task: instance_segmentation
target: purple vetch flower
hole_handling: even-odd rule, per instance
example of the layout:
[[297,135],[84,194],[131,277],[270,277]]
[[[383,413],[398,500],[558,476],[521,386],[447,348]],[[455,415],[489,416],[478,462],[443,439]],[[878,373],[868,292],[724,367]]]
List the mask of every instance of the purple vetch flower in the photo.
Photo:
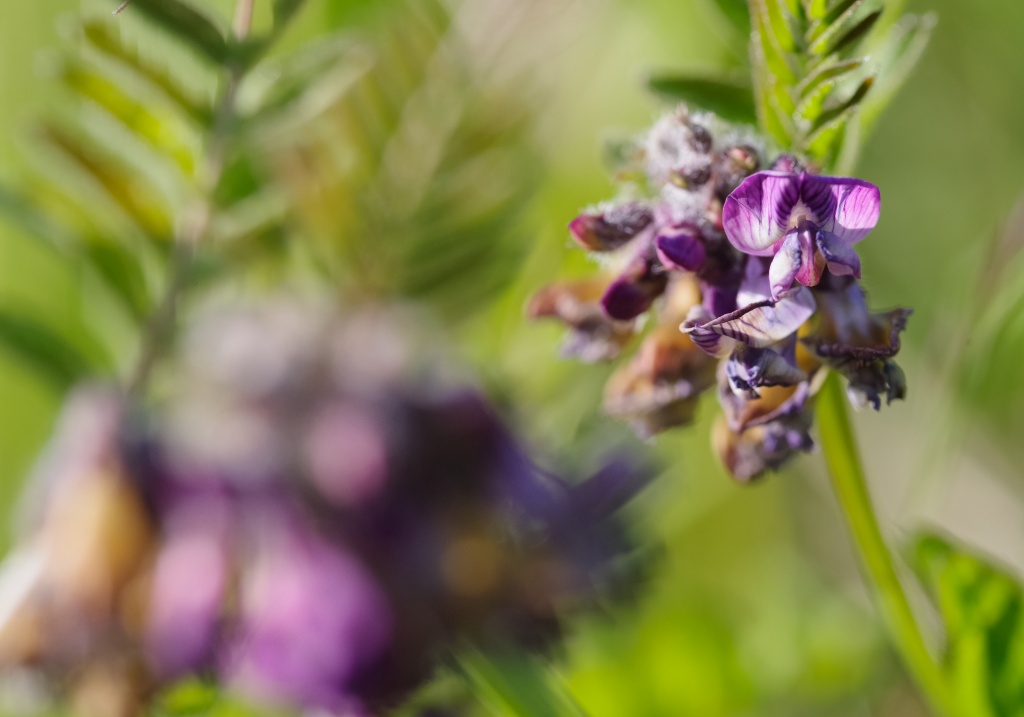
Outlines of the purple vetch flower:
[[[615,176],[622,198],[572,222],[578,244],[599,255],[602,271],[616,275],[599,300],[603,316],[592,324],[572,319],[567,345],[587,348],[570,352],[616,359],[633,335],[640,335],[640,348],[617,368],[605,385],[603,411],[627,421],[644,438],[691,420],[700,394],[711,384],[714,360],[720,359],[719,398],[729,419],[716,431],[716,447],[735,476],[748,479],[779,466],[793,455],[810,447],[811,399],[829,369],[838,371],[849,381],[848,394],[855,406],[880,404],[904,396],[906,379],[893,360],[909,310],[869,315],[858,284],[862,267],[853,246],[875,228],[881,211],[878,187],[860,179],[809,174],[802,158],[791,155],[766,156],[763,141],[748,130],[731,127],[709,114],[693,113],[683,106],[659,119],[622,158]],[[553,296],[546,288],[536,295],[529,314],[567,316],[568,310],[555,310]],[[683,286],[696,287],[682,315],[673,296]],[[611,333],[616,323],[631,325],[629,332]],[[681,335],[669,323],[675,315]]]
[[145,642],[151,668],[160,679],[170,680],[212,666],[216,655],[222,616],[229,591],[235,545],[233,539],[234,522],[232,498],[223,490],[215,486],[173,486],[157,499],[161,502],[163,536],[154,567],[147,612]]
[[860,261],[851,245],[865,237],[877,224],[880,208],[880,194],[876,186],[863,180],[771,171],[762,171],[747,178],[726,199],[723,209],[723,228],[729,240],[739,250],[752,256],[774,256],[769,272],[771,297],[776,299],[796,281],[806,286],[817,286],[826,267],[834,275],[860,277]]
[[137,647],[141,634],[139,609],[144,601],[147,573],[158,541],[155,520],[120,452],[120,427],[124,413],[121,394],[116,390],[93,386],[76,388],[67,400],[55,433],[28,484],[28,513],[24,534],[0,566],[0,668],[22,667],[59,679],[61,691],[73,701],[103,692],[105,714],[136,714],[152,686],[141,651]]
[[279,501],[247,506],[249,526],[239,594],[238,616],[224,653],[222,669],[228,682],[253,695],[279,703],[336,708],[351,700],[349,683],[359,670],[374,662],[390,641],[391,618],[387,599],[368,570],[344,548],[312,532],[303,519]]

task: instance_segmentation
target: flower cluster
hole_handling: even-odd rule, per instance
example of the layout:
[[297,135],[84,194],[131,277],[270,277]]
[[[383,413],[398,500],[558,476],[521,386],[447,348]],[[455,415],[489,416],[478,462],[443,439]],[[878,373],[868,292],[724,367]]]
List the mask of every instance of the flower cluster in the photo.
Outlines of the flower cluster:
[[661,119],[637,142],[629,163],[621,170],[621,198],[586,211],[568,225],[572,238],[599,259],[603,269],[599,278],[554,284],[538,291],[527,308],[531,318],[556,317],[571,329],[563,353],[587,362],[614,360],[636,336],[642,336],[636,353],[614,372],[606,388],[604,407],[608,413],[628,419],[643,438],[691,420],[700,394],[715,384],[724,412],[715,431],[715,446],[727,467],[739,480],[749,480],[778,467],[796,452],[810,450],[813,400],[828,367],[849,379],[848,394],[855,406],[874,406],[905,396],[905,378],[893,359],[910,310],[870,313],[860,284],[861,264],[853,246],[871,231],[879,219],[879,188],[863,180],[815,175],[792,156],[782,155],[768,162],[763,144],[708,115],[693,114],[683,108]]
[[189,675],[210,676],[254,699],[348,717],[375,714],[427,678],[446,651],[466,641],[541,645],[555,634],[563,610],[592,598],[625,543],[610,516],[639,487],[640,475],[618,461],[585,482],[571,484],[539,471],[480,396],[433,366],[410,344],[408,324],[381,310],[343,320],[305,304],[278,303],[208,316],[191,334],[177,375],[181,383],[156,411],[130,411],[115,392],[90,388],[72,397],[47,460],[40,467],[30,529],[0,573],[0,664],[41,666],[47,675],[61,677],[80,714],[134,715],[159,687]]

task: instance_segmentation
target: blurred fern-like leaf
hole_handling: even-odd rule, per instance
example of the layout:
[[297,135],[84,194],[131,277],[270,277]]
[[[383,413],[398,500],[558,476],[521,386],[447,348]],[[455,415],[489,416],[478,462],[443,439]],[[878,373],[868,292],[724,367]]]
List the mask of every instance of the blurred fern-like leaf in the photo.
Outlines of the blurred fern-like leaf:
[[[328,71],[318,71],[319,81],[300,85],[302,95],[293,98],[295,111],[277,118],[276,164],[308,236],[314,239],[318,263],[343,287],[372,294],[397,295],[427,303],[452,320],[464,317],[478,308],[511,278],[526,247],[521,217],[538,179],[537,162],[528,137],[529,105],[519,99],[518,79],[494,77],[495,61],[479,50],[499,51],[480,40],[500,36],[487,24],[501,21],[500,14],[462,23],[438,2],[408,2],[391,16],[401,18],[368,42],[310,48],[304,57],[292,58],[291,71],[299,76],[327,58]],[[307,129],[296,133],[295,116]],[[274,88],[287,93],[288,83]],[[460,9],[483,4],[467,2]]]
[[[243,279],[250,263],[281,274],[312,257],[322,280],[355,296],[403,297],[425,302],[455,320],[477,311],[513,274],[524,249],[521,218],[538,177],[528,132],[530,105],[522,99],[520,77],[502,76],[494,27],[502,21],[501,3],[405,2],[399,10],[382,14],[382,28],[366,37],[331,36],[269,61],[268,51],[301,6],[301,0],[276,0],[270,29],[238,38],[223,29],[228,24],[185,0],[134,0],[119,17],[83,21],[56,66],[55,76],[71,97],[71,109],[39,124],[33,145],[30,176],[18,180],[19,190],[0,190],[0,212],[91,277],[119,309],[116,330],[108,317],[87,323],[98,328],[95,340],[119,358],[120,374],[145,373],[164,323],[172,322],[182,287],[195,288],[225,275]],[[150,27],[122,27],[126,14],[143,17]],[[179,61],[193,63],[188,73],[173,72]],[[124,336],[134,336],[135,350],[124,347]],[[14,334],[0,330],[0,345]],[[469,23],[459,13],[476,12]]]
[[[231,165],[245,152],[245,138],[234,112],[224,112],[224,99],[241,77],[238,42],[227,38],[212,19],[184,2],[136,0],[129,10],[146,16],[154,27],[133,38],[122,27],[122,17],[87,20],[76,28],[68,50],[59,58],[53,77],[69,92],[68,110],[38,124],[29,160],[33,168],[19,183],[19,190],[0,190],[0,212],[54,250],[64,261],[90,274],[120,309],[121,329],[94,339],[120,358],[120,364],[93,368],[127,374],[139,350],[126,350],[116,336],[134,335],[137,344],[146,340],[145,329],[167,292],[179,248],[187,241],[199,215],[217,218],[204,223],[202,243],[209,248],[204,266],[232,260],[231,245],[219,232],[244,196],[223,191],[234,180],[219,164]],[[166,69],[166,58],[157,60],[158,53],[143,50],[155,29],[173,52],[201,57],[205,66],[186,81]],[[53,368],[60,354],[71,355],[55,341],[36,341],[32,344],[42,360],[34,365]],[[0,344],[24,338],[24,331],[0,331]],[[93,316],[87,323],[94,328],[110,325],[110,318]],[[259,236],[264,227],[249,227],[250,235]],[[185,270],[192,275],[199,262]]]
[[963,714],[972,717],[995,717],[1024,714],[1024,594],[1017,579],[980,558],[960,549],[940,536],[928,534],[918,539],[914,549],[915,567],[933,596],[942,616],[947,632],[944,668]]

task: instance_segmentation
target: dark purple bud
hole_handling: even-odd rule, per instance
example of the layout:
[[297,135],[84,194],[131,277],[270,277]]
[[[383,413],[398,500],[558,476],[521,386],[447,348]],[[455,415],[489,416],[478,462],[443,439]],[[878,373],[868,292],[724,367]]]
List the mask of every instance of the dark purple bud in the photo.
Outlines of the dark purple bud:
[[647,310],[658,297],[665,291],[668,281],[668,274],[657,260],[655,252],[646,250],[642,255],[634,258],[623,273],[608,287],[601,299],[601,303],[606,313],[610,318],[621,321],[627,321],[635,318]]
[[657,235],[655,242],[658,257],[665,266],[672,269],[697,272],[703,265],[707,256],[700,229],[694,224],[687,223],[664,228]]
[[588,213],[582,214],[572,221],[569,226],[570,233],[579,244],[588,250],[600,252],[614,251],[630,241],[651,224],[653,216],[649,207],[639,202],[628,202],[616,205],[601,213]]

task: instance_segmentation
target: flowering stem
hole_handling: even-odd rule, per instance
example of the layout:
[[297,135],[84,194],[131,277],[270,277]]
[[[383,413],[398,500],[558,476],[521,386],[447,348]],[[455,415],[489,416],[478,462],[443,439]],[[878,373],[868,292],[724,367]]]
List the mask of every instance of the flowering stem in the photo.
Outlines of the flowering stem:
[[[135,396],[143,391],[154,369],[165,351],[173,333],[179,303],[188,286],[188,275],[193,266],[198,248],[205,242],[213,216],[214,206],[213,195],[225,171],[229,146],[233,138],[238,90],[245,71],[242,67],[233,67],[229,72],[218,105],[207,148],[199,201],[187,210],[170,260],[166,288],[144,329],[139,355],[127,383],[127,392]],[[233,24],[236,41],[241,42],[247,39],[251,30],[254,0],[237,0]]]
[[843,391],[838,375],[833,373],[826,381],[820,394],[817,412],[822,446],[832,483],[878,605],[902,660],[935,714],[950,717],[956,714],[952,697],[939,666],[929,652],[896,571],[891,554],[884,541],[872,506]]

